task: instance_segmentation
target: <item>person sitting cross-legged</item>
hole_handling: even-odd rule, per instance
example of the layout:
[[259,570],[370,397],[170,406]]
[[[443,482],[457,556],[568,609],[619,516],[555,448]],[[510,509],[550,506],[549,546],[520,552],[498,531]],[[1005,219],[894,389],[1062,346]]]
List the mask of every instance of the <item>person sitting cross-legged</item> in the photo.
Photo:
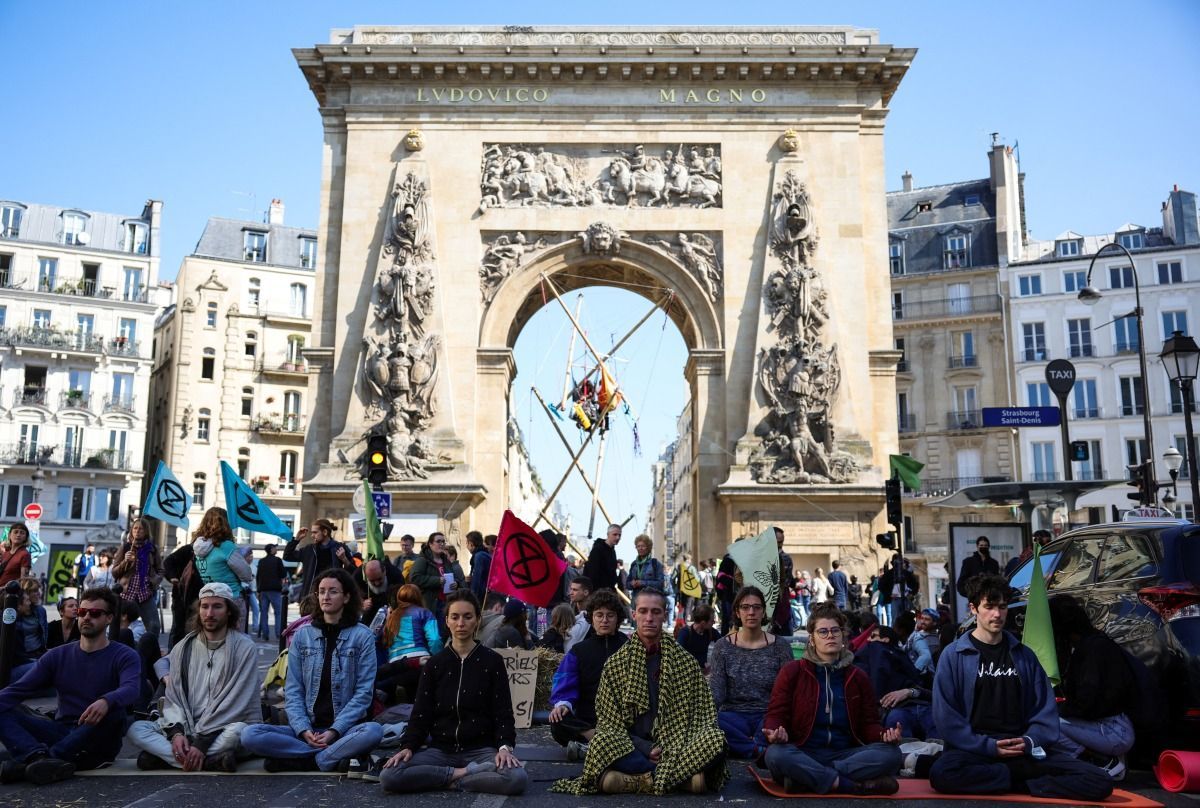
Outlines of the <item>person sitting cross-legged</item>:
[[236,771],[239,740],[243,727],[261,721],[256,644],[250,636],[237,630],[241,618],[239,600],[227,584],[215,581],[201,588],[193,620],[194,629],[171,650],[169,669],[176,673],[169,677],[161,719],[134,721],[126,738],[141,751],[136,762],[140,770],[180,768],[186,771]]
[[399,751],[386,761],[379,776],[386,792],[407,793],[455,788],[465,791],[509,795],[522,794],[529,783],[525,770],[513,751],[516,741],[515,723],[505,663],[501,656],[474,639],[480,620],[480,605],[474,594],[465,588],[448,593],[445,604],[450,641],[447,647],[429,659],[420,677],[412,714],[402,737]]
[[605,663],[628,639],[618,630],[625,617],[625,610],[616,593],[608,589],[600,589],[587,600],[585,613],[591,617],[591,630],[567,652],[553,676],[550,701],[553,706],[549,715],[551,735],[561,745],[566,747],[568,760],[576,760],[586,754],[587,746],[596,730],[596,697]]
[[1112,793],[1113,784],[1105,771],[1054,748],[1060,737],[1059,719],[1051,685],[1034,652],[1004,630],[1009,589],[1006,579],[996,574],[980,574],[967,583],[966,590],[970,611],[977,621],[974,630],[962,636],[943,651],[934,680],[933,707],[935,724],[945,743],[945,750],[930,769],[930,785],[939,792],[953,794],[999,794],[1020,791],[1034,796],[1091,802],[1102,801]]
[[373,632],[358,621],[363,601],[351,575],[343,569],[326,569],[316,573],[311,585],[319,603],[311,623],[300,628],[291,641],[285,689],[286,711],[290,726],[254,724],[244,728],[240,742],[249,754],[267,757],[263,767],[269,771],[333,771],[348,767],[350,759],[366,755],[380,743],[383,733],[381,725],[364,720],[372,702],[377,665]]
[[[119,750],[125,729],[126,711],[138,700],[140,684],[140,661],[134,649],[108,639],[108,630],[118,606],[117,596],[107,588],[85,590],[79,601],[77,620],[81,637],[78,643],[70,643],[48,650],[21,679],[0,690],[0,741],[12,756],[0,769],[0,783],[27,781],[40,785],[69,778],[76,770],[95,769],[114,760]],[[21,702],[52,686],[58,693],[58,703],[54,720],[24,710]]]
[[551,791],[580,795],[599,793],[651,793],[660,795],[682,789],[697,793],[720,789],[728,778],[724,737],[717,723],[712,695],[695,659],[662,630],[667,614],[666,594],[651,587],[642,587],[634,593],[635,638],[625,643],[604,665],[596,698],[597,725],[586,756],[582,777],[557,781]]
[[774,780],[790,792],[841,793],[863,795],[890,795],[899,789],[894,777],[903,761],[897,745],[901,737],[898,726],[884,730],[880,723],[876,697],[867,675],[853,664],[854,659],[846,644],[847,618],[831,601],[813,605],[807,625],[809,641],[802,659],[786,664],[775,683],[762,729],[769,745],[764,758]]

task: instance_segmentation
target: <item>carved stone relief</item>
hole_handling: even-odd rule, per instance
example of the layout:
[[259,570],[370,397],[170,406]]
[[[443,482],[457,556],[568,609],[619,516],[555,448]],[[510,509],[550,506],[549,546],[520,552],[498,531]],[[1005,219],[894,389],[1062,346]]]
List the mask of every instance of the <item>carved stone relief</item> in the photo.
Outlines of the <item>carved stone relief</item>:
[[493,207],[552,206],[605,206],[720,207],[722,189],[720,148],[714,144],[680,145],[663,145],[661,155],[641,144],[619,148],[555,144],[550,151],[542,144],[485,144],[481,168],[481,212]]
[[754,431],[760,442],[750,457],[751,474],[760,483],[846,483],[855,480],[860,469],[852,456],[838,449],[830,413],[840,385],[841,374],[836,345],[824,343],[823,333],[829,318],[824,283],[812,261],[819,242],[808,192],[794,172],[789,171],[778,185],[773,199],[770,250],[779,265],[770,272],[763,287],[764,310],[767,320],[767,332],[775,336],[775,344],[759,349],[756,380],[771,408]]

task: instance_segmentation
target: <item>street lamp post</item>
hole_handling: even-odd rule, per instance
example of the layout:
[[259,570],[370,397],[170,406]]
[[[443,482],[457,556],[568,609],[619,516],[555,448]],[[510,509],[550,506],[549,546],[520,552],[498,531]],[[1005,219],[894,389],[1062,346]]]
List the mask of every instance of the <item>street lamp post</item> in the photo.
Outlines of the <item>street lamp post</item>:
[[1171,337],[1165,341],[1160,356],[1170,380],[1180,388],[1185,420],[1185,429],[1187,445],[1186,458],[1188,469],[1194,521],[1196,508],[1200,508],[1200,481],[1198,473],[1192,417],[1192,410],[1194,406],[1194,391],[1193,386],[1200,363],[1200,349],[1195,340],[1179,331],[1174,331]]
[[32,482],[32,501],[36,503],[40,501],[40,497],[44,488],[44,484],[45,474],[40,464],[39,464],[31,476]]
[[1111,242],[1104,245],[1093,255],[1087,271],[1085,287],[1078,294],[1078,299],[1089,305],[1093,305],[1101,299],[1102,293],[1091,285],[1092,272],[1097,259],[1110,247],[1122,252],[1129,260],[1135,288],[1135,309],[1133,313],[1136,317],[1138,341],[1138,352],[1143,392],[1143,413],[1144,428],[1147,450],[1143,462],[1143,505],[1153,505],[1156,497],[1156,485],[1154,471],[1154,450],[1149,401],[1147,362],[1145,348],[1143,318],[1144,314],[1140,297],[1140,285],[1135,261],[1128,249],[1116,242]]

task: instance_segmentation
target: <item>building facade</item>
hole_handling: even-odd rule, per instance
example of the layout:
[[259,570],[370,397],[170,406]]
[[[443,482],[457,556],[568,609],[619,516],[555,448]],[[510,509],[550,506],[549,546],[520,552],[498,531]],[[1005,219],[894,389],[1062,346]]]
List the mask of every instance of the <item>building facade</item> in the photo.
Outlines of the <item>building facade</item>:
[[647,517],[645,531],[653,543],[653,555],[661,560],[674,558],[676,554],[674,527],[674,511],[675,479],[673,475],[673,458],[678,441],[674,441],[661,450],[659,457],[651,466],[652,498]]
[[46,571],[57,559],[56,548],[72,557],[84,543],[117,544],[131,507],[140,507],[151,363],[151,335],[157,306],[151,293],[158,280],[161,202],[150,200],[139,214],[123,215],[13,201],[0,201],[0,413],[0,519],[10,522],[20,517],[25,506],[36,498],[43,507],[39,538],[51,551],[35,564],[35,572]]
[[[1086,441],[1089,459],[1071,463],[1072,478],[1078,480],[1119,480],[1129,478],[1127,466],[1153,459],[1156,480],[1170,481],[1161,454],[1172,447],[1185,457],[1174,510],[1191,519],[1195,513],[1188,486],[1187,454],[1182,397],[1157,358],[1163,343],[1176,330],[1188,334],[1200,312],[1200,231],[1195,194],[1174,188],[1162,206],[1162,226],[1124,224],[1111,233],[1084,237],[1070,230],[1051,240],[1029,243],[1025,260],[1010,264],[1005,271],[1010,310],[1010,334],[1017,403],[1024,406],[1058,406],[1044,379],[1047,362],[1065,358],[1076,366],[1076,381],[1066,411],[1072,441]],[[1065,462],[1059,428],[1021,429],[1021,480],[1058,480],[1064,477]],[[1111,519],[1112,506],[1130,507],[1129,488],[1116,485],[1081,497],[1071,523]],[[1093,306],[1079,300],[1079,292],[1088,284],[1088,268],[1097,252],[1108,242],[1127,248],[1133,257],[1132,264],[1122,251],[1110,247],[1094,264],[1089,284],[1102,294]],[[1141,378],[1136,310],[1139,286],[1149,377]],[[1148,404],[1151,415],[1153,451],[1146,441],[1143,413]],[[1037,517],[1045,524],[1052,516],[1042,512]],[[1063,526],[1065,514],[1058,514],[1058,524]]]
[[[175,285],[175,302],[157,320],[150,414],[152,425],[146,467],[150,469],[162,458],[194,498],[190,521],[193,528],[207,507],[224,505],[219,461],[226,460],[284,522],[294,524],[299,518],[304,437],[310,411],[308,366],[303,352],[309,340],[317,241],[315,231],[283,225],[283,205],[276,199],[263,223],[210,218],[193,253],[183,259]],[[256,546],[277,540],[256,533],[250,538]],[[167,527],[166,547],[175,546],[176,529]]]

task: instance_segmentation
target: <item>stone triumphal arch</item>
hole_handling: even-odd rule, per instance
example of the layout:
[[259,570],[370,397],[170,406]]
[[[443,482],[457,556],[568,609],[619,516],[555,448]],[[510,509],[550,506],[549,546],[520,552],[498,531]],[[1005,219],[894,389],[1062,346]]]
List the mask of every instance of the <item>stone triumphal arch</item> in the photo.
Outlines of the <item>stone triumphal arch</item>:
[[452,538],[471,529],[494,531],[504,508],[512,348],[525,321],[547,301],[546,283],[563,290],[601,283],[635,289],[667,311],[687,343],[693,430],[690,486],[697,530],[687,543],[701,556],[718,555],[729,539],[778,523],[797,557],[870,560],[871,537],[882,527],[882,477],[896,442],[894,373],[899,355],[892,349],[883,176],[883,125],[888,103],[915,52],[878,43],[875,32],[851,28],[444,28],[358,27],[333,31],[330,43],[294,52],[319,105],[324,128],[319,289],[310,359],[317,394],[306,440],[305,507],[308,515],[344,516],[360,479],[367,435],[387,434],[394,510],[431,515]]

